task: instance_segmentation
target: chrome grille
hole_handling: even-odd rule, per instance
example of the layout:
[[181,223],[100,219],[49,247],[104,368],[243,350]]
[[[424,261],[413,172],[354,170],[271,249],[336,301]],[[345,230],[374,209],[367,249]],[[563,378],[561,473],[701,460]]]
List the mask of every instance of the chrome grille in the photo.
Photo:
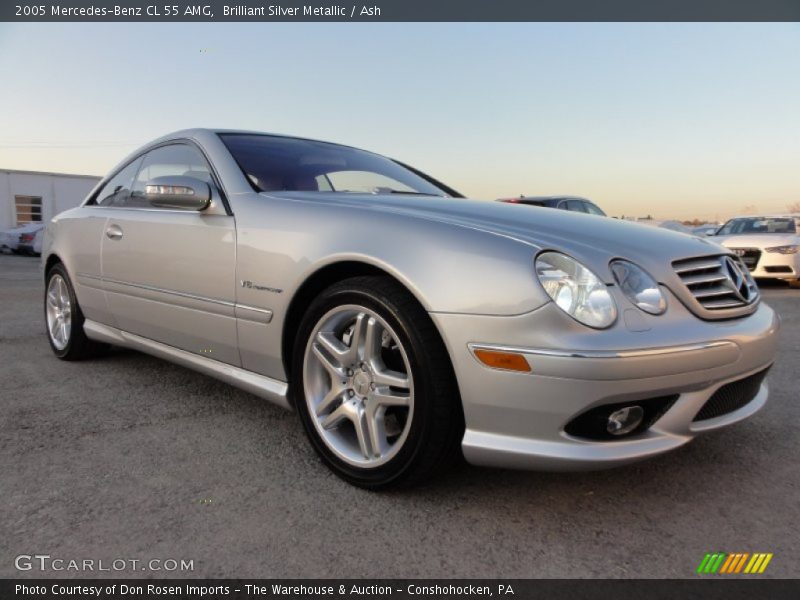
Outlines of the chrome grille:
[[757,248],[731,248],[731,251],[742,259],[743,262],[751,271],[756,269],[761,256],[761,250]]
[[747,268],[739,258],[728,255],[684,259],[672,262],[675,271],[692,296],[702,308],[708,311],[718,311],[743,307],[753,304],[758,298],[758,289]]

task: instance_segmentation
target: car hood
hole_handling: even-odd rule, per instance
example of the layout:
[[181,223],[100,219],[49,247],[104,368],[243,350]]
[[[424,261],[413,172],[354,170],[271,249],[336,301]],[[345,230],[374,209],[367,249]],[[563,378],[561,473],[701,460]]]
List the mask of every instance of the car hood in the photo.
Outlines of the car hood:
[[713,240],[729,248],[763,248],[799,244],[800,236],[793,234],[776,234],[748,234],[724,236],[713,236]]
[[[706,239],[622,220],[554,209],[482,200],[403,195],[348,194],[319,192],[274,192],[267,195],[325,204],[332,204],[353,210],[392,213],[437,221],[484,231],[490,234],[507,237],[532,246],[536,249],[554,249],[570,254],[596,268],[599,263],[605,265],[612,258],[625,258],[635,261],[654,275],[662,273],[665,268],[671,270],[670,263],[677,259],[725,253],[724,249]],[[610,283],[611,277],[608,268],[603,268],[595,272]]]

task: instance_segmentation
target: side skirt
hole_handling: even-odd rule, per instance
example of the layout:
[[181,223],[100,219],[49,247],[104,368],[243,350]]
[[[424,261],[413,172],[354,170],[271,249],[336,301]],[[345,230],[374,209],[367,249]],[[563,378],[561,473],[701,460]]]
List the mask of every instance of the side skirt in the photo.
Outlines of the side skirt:
[[195,354],[133,334],[86,319],[83,326],[86,334],[90,339],[136,350],[152,355],[213,377],[288,409],[292,407],[287,397],[288,391],[288,383],[277,380]]

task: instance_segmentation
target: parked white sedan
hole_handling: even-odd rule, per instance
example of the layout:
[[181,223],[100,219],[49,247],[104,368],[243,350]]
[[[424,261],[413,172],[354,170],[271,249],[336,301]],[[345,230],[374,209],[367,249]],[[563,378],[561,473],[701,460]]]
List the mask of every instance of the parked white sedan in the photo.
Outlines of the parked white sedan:
[[36,227],[32,227],[27,229],[20,234],[18,239],[17,252],[20,254],[36,256],[40,256],[41,254],[45,227],[44,224],[37,224]]
[[737,217],[726,222],[713,239],[731,250],[740,257],[750,270],[752,275],[757,278],[770,278],[787,280],[792,287],[800,287],[800,215],[789,214],[776,216],[757,216]]
[[[25,253],[31,253],[40,254],[42,234],[45,226],[44,223],[38,222],[15,227],[0,231],[0,252]],[[36,241],[38,235],[38,249],[34,250],[34,245]]]

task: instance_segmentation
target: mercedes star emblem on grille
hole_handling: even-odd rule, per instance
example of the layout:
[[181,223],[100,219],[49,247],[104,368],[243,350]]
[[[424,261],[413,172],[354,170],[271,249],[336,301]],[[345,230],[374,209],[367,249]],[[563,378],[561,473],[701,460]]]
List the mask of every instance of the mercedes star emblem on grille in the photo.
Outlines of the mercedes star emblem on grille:
[[751,302],[751,290],[749,285],[748,278],[744,272],[741,265],[731,257],[725,257],[724,261],[729,279],[725,283],[734,293],[742,301],[747,304]]

